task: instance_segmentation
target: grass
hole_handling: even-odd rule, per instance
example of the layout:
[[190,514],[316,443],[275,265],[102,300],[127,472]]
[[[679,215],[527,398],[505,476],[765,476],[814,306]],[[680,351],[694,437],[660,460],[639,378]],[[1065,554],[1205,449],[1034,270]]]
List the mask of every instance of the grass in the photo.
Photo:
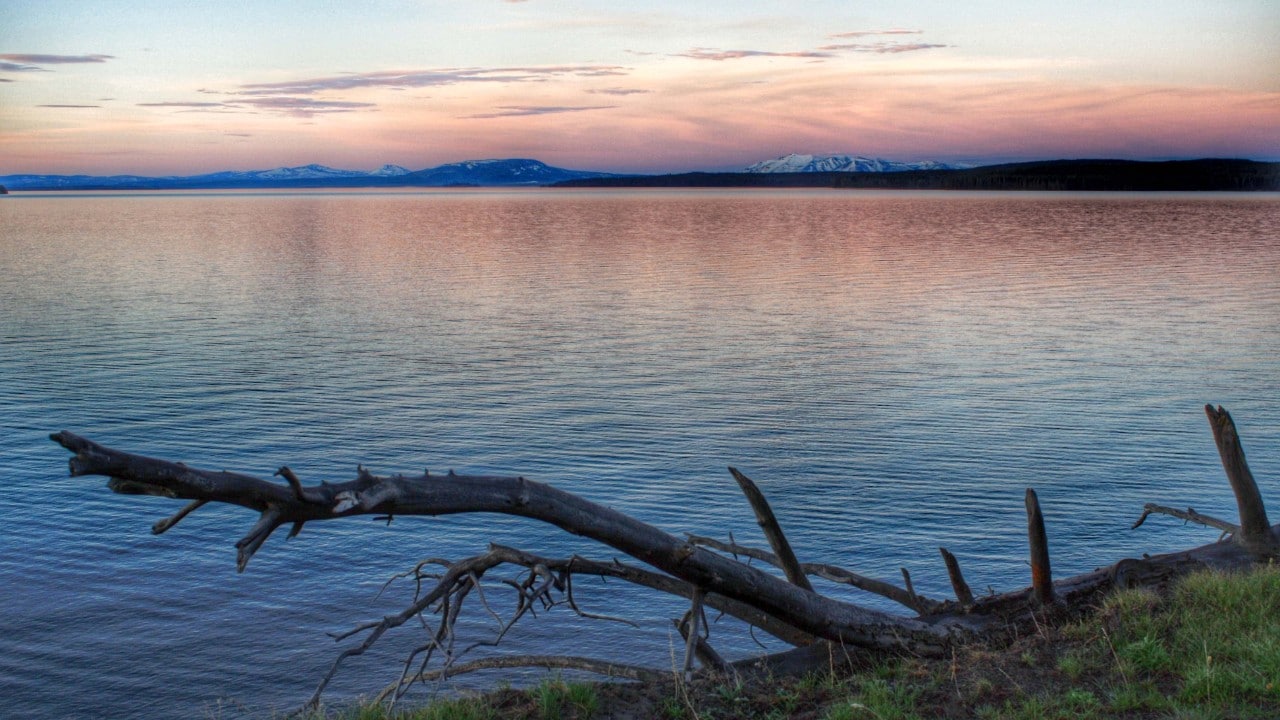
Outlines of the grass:
[[388,715],[368,706],[330,716],[346,720],[486,720],[490,718],[575,719],[619,717],[694,720],[799,718],[803,720],[909,720],[975,718],[983,720],[1127,719],[1194,720],[1213,718],[1280,718],[1280,568],[1271,566],[1245,574],[1200,573],[1181,580],[1166,597],[1142,590],[1116,592],[1088,617],[1017,640],[1005,648],[967,647],[947,660],[891,659],[856,670],[829,672],[765,682],[700,681],[691,686],[571,683],[554,676],[528,690],[505,690],[474,698],[458,698]]

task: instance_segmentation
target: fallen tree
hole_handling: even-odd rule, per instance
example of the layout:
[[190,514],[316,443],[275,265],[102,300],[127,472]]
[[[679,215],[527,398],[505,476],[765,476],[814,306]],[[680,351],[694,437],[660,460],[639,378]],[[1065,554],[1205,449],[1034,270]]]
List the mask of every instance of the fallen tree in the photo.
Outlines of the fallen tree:
[[[1280,551],[1280,530],[1271,526],[1230,415],[1220,407],[1204,408],[1239,510],[1239,524],[1149,503],[1134,528],[1152,514],[1163,514],[1222,530],[1219,541],[1181,552],[1125,560],[1077,577],[1054,580],[1040,505],[1033,489],[1025,491],[1032,586],[1018,591],[975,598],[954,555],[940,547],[956,599],[929,599],[916,593],[905,569],[901,586],[828,564],[800,563],[765,498],[753,481],[734,468],[729,469],[750,503],[771,550],[693,535],[678,537],[612,509],[523,477],[447,475],[377,476],[360,467],[354,481],[307,486],[286,466],[277,471],[284,484],[236,473],[210,471],[112,449],[64,430],[49,437],[74,454],[69,463],[71,476],[103,475],[114,492],[184,499],[189,503],[151,529],[160,535],[209,502],[221,502],[249,508],[260,515],[247,534],[236,543],[238,572],[243,570],[273,532],[289,523],[291,538],[307,523],[369,514],[390,520],[393,516],[496,512],[539,520],[606,545],[640,563],[550,557],[492,544],[487,552],[461,560],[429,559],[404,574],[416,583],[415,600],[401,611],[335,636],[335,640],[362,639],[341,652],[311,699],[314,705],[344,659],[365,652],[388,631],[419,617],[430,638],[407,656],[399,681],[383,693],[395,700],[414,683],[480,669],[520,665],[575,668],[621,678],[646,679],[660,674],[654,669],[577,657],[539,655],[461,660],[478,645],[496,645],[518,621],[548,607],[564,604],[584,617],[630,622],[583,611],[574,599],[573,582],[578,575],[612,578],[689,600],[689,610],[674,622],[686,641],[683,674],[704,673],[742,673],[762,666],[782,672],[858,652],[891,652],[940,657],[962,642],[1001,639],[1056,614],[1077,612],[1114,587],[1159,586],[1196,568],[1235,568],[1273,559]],[[795,651],[729,664],[709,645],[705,609],[729,614],[794,646]],[[808,580],[812,575],[886,597],[906,608],[910,614],[893,614],[823,595]],[[498,630],[490,639],[463,645],[454,629],[465,603],[473,598],[497,620]],[[495,612],[486,594],[499,586],[515,592],[515,607],[504,617]],[[518,568],[517,576],[494,579],[492,571],[503,566]],[[752,560],[780,568],[783,577],[761,570]]]

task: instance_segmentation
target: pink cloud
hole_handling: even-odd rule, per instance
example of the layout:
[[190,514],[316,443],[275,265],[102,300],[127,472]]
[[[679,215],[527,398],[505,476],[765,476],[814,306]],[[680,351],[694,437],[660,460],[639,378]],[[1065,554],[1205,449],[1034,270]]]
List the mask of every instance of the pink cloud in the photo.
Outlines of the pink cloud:
[[889,29],[891,30],[867,31],[852,31],[832,34],[827,37],[833,38],[852,38],[883,35],[911,35],[922,34],[923,30]]
[[687,52],[673,54],[672,57],[684,57],[693,59],[717,61],[734,60],[753,57],[821,58],[828,58],[833,56],[827,52],[811,51],[779,52],[752,50],[735,50],[719,51],[703,48],[694,48]]
[[878,43],[850,43],[819,46],[818,50],[829,51],[848,51],[884,54],[892,54],[947,47],[947,45],[930,43],[891,43],[882,42]]
[[538,81],[553,77],[574,76],[583,77],[619,76],[628,74],[627,68],[610,65],[562,65],[558,66],[527,66],[484,68],[450,68],[402,71],[383,71],[359,73],[267,83],[252,83],[241,85],[237,94],[251,95],[264,94],[268,95],[285,94],[295,95],[371,87],[422,87],[455,85],[466,83],[521,83]]
[[617,106],[578,106],[574,107],[562,106],[502,106],[497,112],[477,114],[464,116],[469,119],[485,119],[553,114],[570,113],[604,109],[611,109]]

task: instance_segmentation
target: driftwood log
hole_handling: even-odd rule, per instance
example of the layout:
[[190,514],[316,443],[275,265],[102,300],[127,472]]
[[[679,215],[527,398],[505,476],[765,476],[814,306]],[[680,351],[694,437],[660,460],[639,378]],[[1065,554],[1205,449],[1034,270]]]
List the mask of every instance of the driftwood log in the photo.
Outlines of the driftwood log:
[[[64,430],[49,437],[71,452],[70,475],[103,475],[114,492],[168,497],[190,501],[175,514],[154,524],[153,533],[164,533],[205,503],[218,502],[242,506],[258,513],[257,523],[235,544],[240,572],[275,530],[289,523],[292,538],[305,523],[364,515],[391,516],[494,512],[539,520],[599,542],[639,562],[548,557],[494,544],[484,553],[459,561],[428,559],[404,574],[418,583],[414,601],[400,613],[360,625],[334,639],[363,638],[340,653],[311,700],[315,704],[345,658],[363,653],[388,631],[418,617],[429,631],[429,640],[409,654],[399,680],[382,697],[399,698],[415,683],[481,669],[520,665],[582,669],[620,678],[645,679],[659,675],[658,670],[576,657],[539,655],[461,660],[476,645],[496,645],[515,623],[540,608],[563,604],[584,617],[630,622],[581,611],[573,597],[574,576],[610,577],[689,600],[689,611],[674,621],[686,642],[684,677],[692,675],[696,658],[704,673],[742,673],[763,666],[780,673],[860,652],[900,652],[926,656],[946,655],[957,643],[1000,638],[1027,629],[1051,614],[1081,611],[1113,587],[1158,586],[1196,568],[1236,568],[1273,559],[1280,551],[1280,529],[1271,526],[1230,415],[1222,407],[1205,409],[1240,515],[1239,524],[1149,503],[1134,528],[1152,514],[1164,514],[1224,531],[1218,542],[1180,552],[1125,560],[1077,577],[1053,580],[1041,509],[1034,490],[1025,491],[1032,585],[1019,591],[974,598],[954,554],[939,548],[957,598],[942,600],[917,595],[904,568],[905,588],[827,564],[799,562],[759,487],[737,469],[729,468],[750,503],[772,551],[699,536],[678,537],[612,509],[523,477],[445,475],[377,476],[360,467],[354,481],[306,487],[287,466],[278,470],[285,484],[229,472],[214,472],[115,450]],[[795,646],[796,650],[738,663],[726,663],[710,645],[705,614],[707,607],[735,617]],[[910,610],[910,614],[893,614],[826,596],[815,590],[809,576],[849,585],[888,598]],[[461,609],[472,597],[500,622],[494,638],[464,646],[453,631]],[[515,607],[502,619],[485,595],[499,587],[515,592]],[[501,565],[517,569],[517,576],[495,580],[487,574]],[[752,559],[779,568],[783,578],[749,564]]]

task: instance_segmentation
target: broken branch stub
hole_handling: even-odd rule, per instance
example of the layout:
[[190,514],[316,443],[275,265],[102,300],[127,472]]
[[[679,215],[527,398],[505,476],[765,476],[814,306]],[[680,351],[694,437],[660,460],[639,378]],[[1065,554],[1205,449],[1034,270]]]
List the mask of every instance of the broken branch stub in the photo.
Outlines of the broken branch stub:
[[1228,412],[1220,406],[1205,405],[1205,412],[1210,425],[1223,467],[1237,502],[1240,521],[1238,539],[1253,552],[1272,555],[1276,550],[1276,542],[1271,530],[1264,503],[1256,482],[1250,470],[1233,420]]
[[1025,495],[1028,529],[1030,560],[1032,575],[1032,585],[1036,599],[1043,605],[1051,604],[1054,600],[1054,593],[1047,537],[1043,517],[1037,495],[1033,489],[1028,488]]
[[752,508],[759,524],[775,554],[788,580],[793,584],[805,590],[812,591],[813,589],[765,497],[753,481],[733,467],[728,467],[730,472],[737,482]]
[[949,578],[958,601],[962,607],[968,607],[973,605],[974,599],[971,589],[963,577],[958,561],[954,555],[945,548],[940,546],[939,550],[947,569]]

